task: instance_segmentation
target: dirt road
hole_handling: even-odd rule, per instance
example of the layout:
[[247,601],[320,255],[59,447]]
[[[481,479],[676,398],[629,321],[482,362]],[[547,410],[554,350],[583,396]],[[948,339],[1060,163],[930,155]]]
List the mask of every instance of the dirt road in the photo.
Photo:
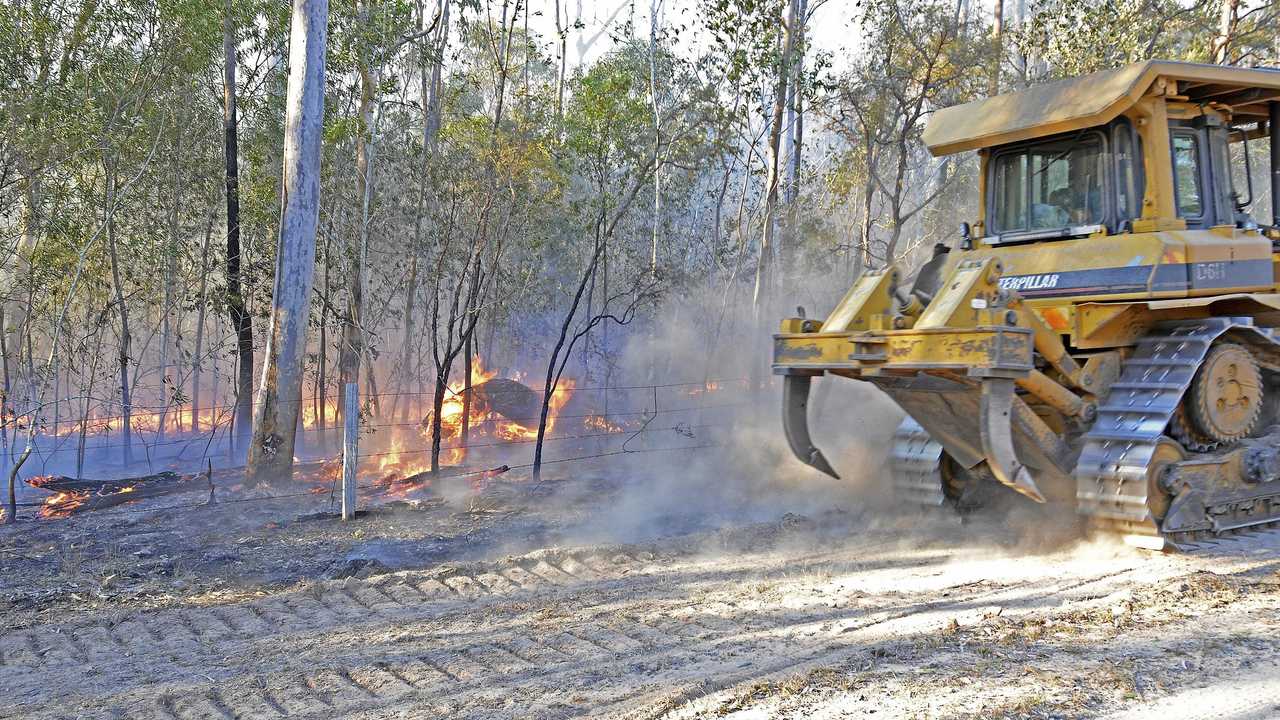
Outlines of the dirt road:
[[[0,638],[1,718],[305,718],[806,717],[1092,717],[1139,707],[1208,683],[1256,676],[1280,664],[1280,540],[1236,541],[1192,556],[1149,555],[1111,546],[1075,543],[1032,555],[977,532],[951,526],[925,534],[911,518],[883,528],[838,514],[813,520],[802,517],[642,545],[550,549],[484,562],[449,564],[358,579],[318,581],[225,604],[62,613],[58,622],[33,625]],[[1270,684],[1246,685],[1267,709]]]

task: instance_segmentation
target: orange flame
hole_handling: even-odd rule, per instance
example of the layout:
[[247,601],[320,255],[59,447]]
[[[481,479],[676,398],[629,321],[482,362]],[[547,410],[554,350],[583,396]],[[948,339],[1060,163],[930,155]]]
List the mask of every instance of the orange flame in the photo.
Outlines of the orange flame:
[[[163,428],[165,432],[207,432],[228,424],[232,411],[231,407],[222,406],[208,407],[197,412],[193,409],[175,406],[162,411],[136,408],[131,411],[129,426],[135,432],[157,432]],[[66,419],[59,420],[54,426],[47,429],[48,434],[59,437],[79,434],[82,429],[88,434],[107,434],[121,431],[124,427],[124,418],[122,414],[113,415],[93,414],[86,418]]]
[[620,432],[625,431],[625,427],[619,424],[609,422],[604,415],[591,415],[584,419],[583,424],[588,429],[608,433]]
[[48,519],[65,518],[86,502],[89,496],[88,491],[67,491],[57,493],[47,498],[37,513],[39,517]]

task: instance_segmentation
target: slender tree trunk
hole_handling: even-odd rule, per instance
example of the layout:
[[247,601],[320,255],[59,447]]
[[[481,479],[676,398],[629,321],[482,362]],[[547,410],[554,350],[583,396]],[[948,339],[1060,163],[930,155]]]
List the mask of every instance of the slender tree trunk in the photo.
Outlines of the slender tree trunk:
[[561,17],[561,0],[555,0],[555,26],[559,41],[558,69],[556,83],[556,116],[557,126],[563,127],[563,104],[565,88],[567,57],[567,36],[568,32],[567,13],[563,25]]
[[325,62],[328,11],[327,0],[293,0],[287,90],[280,234],[277,249],[272,313],[261,383],[255,400],[253,434],[249,448],[246,479],[249,484],[291,477],[294,443],[300,406],[319,207],[321,147],[323,131]]
[[365,372],[368,401],[371,408],[372,416],[376,419],[381,418],[380,397],[375,370],[371,359],[366,351],[363,357],[363,365]]
[[[657,46],[658,24],[658,8],[661,0],[651,0],[649,69],[650,73],[650,94],[653,129],[653,156],[659,157],[661,146],[661,121],[658,94]],[[657,274],[657,259],[661,218],[661,173],[659,169],[654,174],[652,231],[649,270],[651,278],[655,278]]]
[[430,469],[432,473],[439,473],[440,463],[442,428],[442,420],[441,416],[447,385],[449,368],[445,366],[442,373],[440,368],[437,369],[436,378],[433,394],[431,420],[431,460]]
[[[409,277],[406,284],[404,308],[404,336],[402,346],[401,369],[401,381],[397,384],[398,391],[406,397],[401,408],[401,422],[407,423],[412,408],[420,403],[421,398],[415,398],[411,395],[414,379],[417,375],[417,370],[414,362],[415,354],[413,350],[416,332],[415,319],[416,298],[418,289],[419,264],[417,242],[411,252]],[[391,414],[393,419],[397,415],[394,405]],[[400,399],[398,395],[394,402],[399,403]]]
[[[426,106],[424,110],[424,147],[433,149],[440,129],[441,115],[442,70],[449,37],[449,17],[451,0],[441,0],[442,6],[436,42],[431,43],[437,56],[431,60],[431,71],[429,88],[424,87],[423,96]],[[423,11],[421,21],[425,27],[426,15]]]
[[[423,147],[419,167],[419,184],[415,212],[410,271],[406,289],[404,310],[405,330],[401,363],[403,381],[401,391],[410,392],[416,378],[420,394],[404,403],[400,422],[408,423],[411,411],[420,413],[426,399],[421,394],[422,381],[419,373],[420,369],[415,351],[416,317],[415,313],[419,282],[419,257],[423,249],[423,231],[426,206],[430,156],[434,148],[439,125],[440,82],[448,34],[449,0],[442,0],[440,27],[437,31],[437,37],[431,44],[436,57],[429,58],[424,48],[420,61],[419,72],[420,91],[424,121],[423,128]],[[425,30],[427,13],[424,4],[420,9],[420,29]]]
[[[365,272],[369,233],[369,208],[372,192],[371,162],[374,103],[374,94],[377,82],[376,74],[369,57],[368,41],[361,40],[356,63],[360,79],[359,130],[356,141],[357,192],[361,206],[359,226],[355,244],[348,248],[347,307],[343,319],[342,341],[339,362],[340,387],[359,382],[361,360],[364,356],[363,307]],[[368,2],[360,2],[357,10],[360,25],[366,29],[370,26]]]
[[[31,257],[41,230],[42,220],[40,183],[38,171],[26,156],[19,152],[17,160],[22,177],[23,205],[21,220],[21,244],[12,259],[12,267],[4,267],[3,275],[9,280],[9,287],[3,289],[7,298],[0,304],[5,310],[3,316],[4,322],[0,324],[0,334],[15,334],[15,341],[12,345],[18,349],[16,368],[21,368],[22,344],[21,340],[30,321],[29,305],[17,300],[24,287],[29,288],[32,280]],[[5,467],[14,461],[14,451],[19,429],[15,418],[12,434],[3,438]],[[16,417],[17,404],[13,397],[13,369],[9,368],[6,377],[5,400]],[[33,373],[28,379],[28,384],[36,382]],[[32,126],[37,125],[33,116]]]
[[[7,470],[11,461],[12,451],[12,437],[9,432],[10,419],[13,410],[11,370],[10,369],[7,326],[3,323],[7,320],[4,304],[0,304],[0,365],[3,375],[3,397],[0,397],[0,451],[3,455],[0,467]],[[17,433],[16,423],[14,423],[13,434]],[[83,431],[81,442],[83,446]]]
[[[648,171],[657,169],[657,157],[652,159],[654,166],[643,168],[631,187],[623,196],[606,223],[606,209],[602,206],[596,221],[593,236],[593,253],[587,264],[561,324],[558,338],[550,353],[535,441],[532,477],[535,481],[540,480],[543,450],[550,405],[564,368],[570,358],[575,342],[589,330],[592,322],[589,318],[583,332],[573,334],[571,330],[579,312],[587,287],[594,283],[602,261],[607,262],[608,240],[613,237],[617,227],[641,188],[648,180]],[[601,317],[608,307],[607,277],[602,310],[594,317]],[[600,197],[605,197],[604,186],[597,189]],[[606,370],[606,386],[608,383],[608,375]]]
[[784,111],[786,103],[789,78],[798,0],[790,0],[788,13],[783,31],[782,46],[777,69],[773,105],[769,128],[764,223],[757,264],[752,306],[757,324],[762,320],[763,306],[772,294],[773,274],[773,256],[778,251],[775,247],[776,225],[776,209],[778,198],[779,174],[779,154]]
[[994,47],[990,74],[988,95],[998,95],[1000,91],[1000,74],[1003,58],[1004,4],[1004,0],[994,0],[992,34]]
[[203,346],[207,301],[207,270],[208,252],[212,234],[213,218],[212,213],[207,224],[201,248],[199,298],[192,367],[192,417],[190,429],[194,432],[199,432],[200,417],[202,406],[201,400],[203,359]]
[[174,279],[176,272],[176,254],[178,245],[179,223],[178,205],[181,191],[181,177],[179,159],[181,155],[181,125],[175,122],[174,152],[171,159],[172,165],[172,199],[169,217],[169,232],[164,252],[165,264],[161,310],[161,341],[159,361],[163,396],[160,402],[159,421],[157,427],[157,441],[163,439],[168,418],[168,406],[171,398],[170,383],[178,384],[177,373],[169,374],[169,352],[172,330],[171,314],[173,309]]
[[[88,426],[99,358],[101,357],[102,333],[101,320],[95,329],[95,348],[90,359],[88,379],[82,410],[77,452],[76,477],[79,478],[83,477]],[[92,321],[92,310],[88,308],[86,326]]]
[[863,190],[862,203],[862,213],[859,242],[859,270],[870,268],[872,263],[871,253],[874,225],[873,215],[875,191],[875,173],[878,172],[877,153],[873,142],[868,141],[865,146],[866,152],[866,165],[867,175]]
[[798,196],[800,174],[802,166],[804,130],[804,107],[803,84],[805,41],[808,6],[808,0],[798,0],[797,16],[796,43],[798,49],[795,60],[795,72],[792,82],[788,112],[790,131],[790,166],[785,200],[790,211],[789,229],[795,234],[795,210],[794,205]]
[[120,325],[120,336],[118,348],[118,367],[120,379],[122,425],[123,434],[122,457],[125,465],[132,463],[131,392],[129,377],[129,367],[132,337],[130,332],[128,308],[125,300],[119,263],[119,256],[114,221],[116,174],[114,165],[104,160],[106,191],[106,213],[105,224],[113,289],[113,300]]
[[252,399],[254,376],[254,357],[252,319],[247,309],[246,290],[243,286],[239,216],[238,159],[238,122],[236,76],[236,36],[233,14],[233,0],[225,0],[223,25],[224,75],[224,139],[226,206],[226,263],[227,305],[231,324],[237,338],[238,372],[235,393],[234,435],[231,440],[231,449],[243,448],[250,432],[253,419]]
[[906,177],[910,156],[910,148],[908,144],[910,129],[914,124],[904,122],[898,136],[896,151],[896,169],[893,193],[889,197],[891,222],[890,235],[885,247],[884,258],[886,264],[894,261],[898,244],[901,238],[904,225],[907,219],[902,216],[906,193]]
[[[472,405],[472,383],[474,340],[474,327],[472,332],[468,332],[465,337],[463,351],[464,355],[463,370],[462,422],[460,437],[461,444],[465,446],[469,440],[471,420]],[[469,296],[465,315],[470,319],[471,314],[477,311],[472,306],[479,279],[479,272],[473,274],[472,290]]]
[[557,341],[551,353],[545,378],[534,450],[534,455],[531,472],[533,481],[540,481],[546,430],[551,401],[557,388],[563,363],[567,361],[567,357],[561,362],[562,352],[567,352],[565,348],[586,287],[594,280],[603,250],[598,230],[593,255],[563,320]]
[[[318,398],[318,406],[316,422],[321,448],[327,450],[327,415],[328,411],[327,384],[328,326],[330,317],[332,257],[331,253],[332,219],[330,219],[324,241],[324,256],[323,289],[319,333],[317,394]],[[341,407],[340,402],[335,405]]]
[[[471,400],[471,375],[474,332],[478,321],[480,285],[483,273],[483,256],[478,250],[474,256],[475,266],[469,278],[461,278],[469,285],[463,309],[464,334],[461,350],[464,354],[464,367],[461,428],[460,438],[464,445],[469,437],[472,405]],[[490,187],[494,186],[495,166],[499,137],[505,106],[505,94],[510,62],[511,35],[514,31],[520,7],[520,0],[516,0],[514,8],[509,8],[509,3],[504,0],[499,28],[500,32],[496,61],[498,75],[495,91],[496,104],[490,138],[490,158],[486,163]],[[488,195],[482,213],[476,243],[488,243],[489,215],[494,203],[494,195]]]
[[[491,146],[496,143],[498,129],[500,128],[505,106],[505,90],[509,71],[510,33],[514,31],[515,17],[511,17],[511,25],[509,30],[507,23],[509,8],[509,0],[503,0],[502,12],[499,29],[500,33],[498,53],[495,59],[498,74],[495,92],[495,100],[496,106],[494,114],[493,129],[491,136]],[[517,0],[517,11],[519,1]]]

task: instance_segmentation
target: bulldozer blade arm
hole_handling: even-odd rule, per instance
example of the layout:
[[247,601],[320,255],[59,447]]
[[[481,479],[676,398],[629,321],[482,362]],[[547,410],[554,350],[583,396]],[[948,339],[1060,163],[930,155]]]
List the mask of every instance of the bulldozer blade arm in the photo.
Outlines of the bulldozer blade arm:
[[808,428],[807,408],[811,382],[811,377],[807,375],[789,375],[784,377],[783,399],[784,403],[783,415],[784,429],[789,445],[799,460],[834,478],[840,478],[820,450],[813,445]]
[[982,446],[988,465],[998,481],[1037,502],[1044,503],[1045,499],[1025,466],[1018,460],[1013,446],[1012,435],[1014,388],[1014,379],[997,377],[984,379],[982,383],[980,410],[980,426]]

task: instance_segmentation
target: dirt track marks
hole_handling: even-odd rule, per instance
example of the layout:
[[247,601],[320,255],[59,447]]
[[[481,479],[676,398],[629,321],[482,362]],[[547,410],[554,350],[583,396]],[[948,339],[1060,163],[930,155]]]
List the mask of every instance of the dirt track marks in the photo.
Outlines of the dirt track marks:
[[647,552],[629,554],[613,552],[605,556],[562,553],[542,553],[497,563],[442,568],[429,572],[403,572],[363,581],[349,580],[324,582],[306,591],[292,592],[240,604],[140,613],[116,622],[106,619],[55,626],[35,626],[0,637],[0,667],[20,667],[31,670],[63,664],[79,664],[92,661],[96,655],[115,657],[152,649],[157,644],[176,646],[220,644],[238,641],[258,641],[271,636],[332,627],[345,623],[377,623],[387,618],[433,611],[456,601],[476,601],[592,581],[611,580],[642,572],[657,556]]
[[[971,582],[948,590],[946,597],[891,593],[836,607],[814,604],[791,608],[743,601],[742,583],[762,570],[752,561],[704,567],[679,555],[615,550],[573,553],[543,552],[504,561],[336,582],[239,604],[135,614],[113,623],[102,619],[67,628],[33,627],[0,639],[0,684],[15,694],[19,716],[31,717],[152,717],[157,718],[394,717],[401,709],[413,716],[492,717],[506,707],[545,716],[571,716],[610,706],[617,710],[670,694],[672,688],[706,687],[708,682],[779,671],[834,654],[857,651],[893,635],[925,632],[959,613],[979,613],[993,606],[1036,608],[1052,598],[1116,578],[1115,571],[1045,582]],[[847,556],[809,567],[839,569],[852,561]]]

